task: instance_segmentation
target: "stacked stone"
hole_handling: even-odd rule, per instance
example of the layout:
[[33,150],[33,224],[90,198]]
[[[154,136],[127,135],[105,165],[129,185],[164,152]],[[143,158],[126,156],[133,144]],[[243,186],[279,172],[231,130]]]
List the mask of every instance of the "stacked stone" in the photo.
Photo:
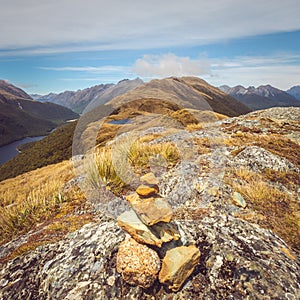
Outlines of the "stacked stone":
[[172,247],[166,250],[165,255],[161,261],[156,251],[146,245],[150,245],[154,248],[160,249],[165,246],[163,244],[180,239],[180,234],[175,224],[170,223],[173,215],[172,208],[166,199],[159,195],[158,181],[152,172],[141,177],[142,184],[136,189],[136,192],[126,197],[126,200],[131,204],[132,209],[121,214],[118,218],[118,225],[124,230],[132,236],[126,240],[120,245],[117,257],[117,271],[122,274],[123,279],[130,284],[134,285],[138,285],[144,288],[149,288],[155,281],[158,277],[160,283],[167,285],[169,289],[175,292],[179,290],[185,281],[192,273],[200,258],[200,250],[193,245]]

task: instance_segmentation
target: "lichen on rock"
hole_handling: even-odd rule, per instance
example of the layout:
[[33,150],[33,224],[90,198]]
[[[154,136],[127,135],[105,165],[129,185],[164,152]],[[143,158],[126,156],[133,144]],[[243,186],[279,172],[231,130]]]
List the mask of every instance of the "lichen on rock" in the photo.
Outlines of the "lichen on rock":
[[126,282],[135,286],[140,286],[144,288],[149,288],[153,284],[156,279],[161,266],[160,259],[155,251],[151,249],[144,245],[137,243],[134,239],[130,238],[124,241],[120,244],[119,249],[117,256],[117,271],[122,274],[123,278]]

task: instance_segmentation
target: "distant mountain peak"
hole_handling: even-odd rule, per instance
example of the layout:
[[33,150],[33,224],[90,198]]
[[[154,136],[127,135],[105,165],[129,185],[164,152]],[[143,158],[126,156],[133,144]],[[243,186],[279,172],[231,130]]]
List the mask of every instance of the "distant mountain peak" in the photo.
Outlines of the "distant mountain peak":
[[[266,85],[261,85],[257,87],[251,86],[247,88],[240,85],[234,86],[236,87],[229,88],[225,86],[220,86],[219,88],[233,97],[239,100],[245,104],[253,110],[264,109],[277,106],[281,107],[296,106],[300,106],[299,102],[293,95],[279,89],[269,84],[264,84]],[[300,89],[299,91],[299,99],[300,97]]]
[[298,100],[300,100],[300,85],[296,85],[298,86],[294,86],[287,90],[286,92],[290,95],[294,97]]
[[[65,107],[69,108],[78,113],[82,113],[88,105],[89,106],[92,102],[98,101],[96,100],[99,99],[104,95],[106,95],[109,93],[110,89],[114,87],[127,89],[130,86],[137,86],[145,83],[138,77],[132,80],[128,79],[121,80],[116,84],[111,83],[109,84],[100,84],[90,87],[83,89],[79,89],[76,91],[65,91],[58,94],[54,93],[50,93],[42,96],[38,95],[33,95],[33,98],[38,100],[42,102],[50,102],[65,106]],[[112,92],[116,94],[116,91]]]

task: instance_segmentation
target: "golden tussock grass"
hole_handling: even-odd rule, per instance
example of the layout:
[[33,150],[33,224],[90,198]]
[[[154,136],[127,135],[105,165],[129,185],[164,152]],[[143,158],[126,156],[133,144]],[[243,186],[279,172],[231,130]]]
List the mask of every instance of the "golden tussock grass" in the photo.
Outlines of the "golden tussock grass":
[[204,129],[204,127],[202,123],[197,123],[199,124],[189,124],[186,126],[186,130],[190,132],[196,131]]
[[0,185],[0,243],[21,233],[26,232],[33,226],[38,223],[46,220],[53,216],[59,209],[61,204],[68,201],[67,195],[62,194],[61,189],[64,183],[71,179],[74,175],[72,165],[68,160],[61,163],[44,167],[1,182]]
[[139,174],[140,175],[147,172],[150,167],[150,161],[152,158],[156,158],[162,161],[168,167],[174,166],[179,161],[180,157],[178,149],[171,143],[153,144],[153,145],[129,138],[126,138],[113,145],[106,147],[97,149],[95,156],[96,164],[91,163],[89,169],[89,181],[92,186],[97,187],[104,184],[110,188],[113,192],[120,193],[126,186],[126,184],[122,178],[125,178],[128,170],[129,169],[133,170],[135,174]]
[[[266,228],[270,229],[273,231],[289,243],[289,245],[299,250],[300,246],[300,224],[299,220],[300,210],[299,202],[297,201],[296,196],[293,196],[268,183],[263,174],[258,174],[246,169],[233,169],[231,176],[227,175],[226,180],[235,190],[243,195],[248,204],[248,207],[261,214],[266,217],[259,221],[259,223]],[[230,179],[233,177],[239,179],[239,183]]]

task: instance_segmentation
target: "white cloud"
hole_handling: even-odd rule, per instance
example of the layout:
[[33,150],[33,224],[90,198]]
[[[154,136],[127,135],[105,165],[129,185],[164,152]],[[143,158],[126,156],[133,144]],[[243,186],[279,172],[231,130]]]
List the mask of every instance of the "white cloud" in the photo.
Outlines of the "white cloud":
[[285,90],[294,85],[299,85],[300,81],[300,67],[299,65],[300,55],[296,54],[283,53],[279,54],[275,54],[270,56],[241,56],[226,60],[212,60],[212,74],[209,76],[204,76],[204,78],[214,85],[219,86],[225,84],[232,86],[240,84],[246,86],[246,87],[250,85],[257,86],[264,84],[270,84],[281,89]]
[[155,77],[181,76],[188,75],[194,76],[198,76],[210,73],[210,66],[207,60],[202,59],[194,60],[187,57],[180,57],[171,53],[160,55],[144,55],[143,58],[137,59],[135,63],[132,68],[132,71],[139,76],[148,78]]
[[29,83],[16,83],[17,86],[23,89],[27,89],[30,88],[39,86],[37,84]]
[[34,54],[85,50],[134,49],[145,49],[183,45],[199,45],[221,40],[274,32],[300,30],[299,18],[300,12],[300,5],[299,0],[254,0],[250,1],[234,0],[217,0],[213,1],[199,0],[163,0],[142,1],[130,0],[63,0],[57,1],[25,0],[10,0],[1,2],[0,19],[0,45],[1,55],[14,54]]
[[60,78],[64,81],[81,81],[116,82],[124,78],[132,78],[139,76],[146,80],[157,77],[182,76],[199,76],[216,86],[226,84],[230,86],[234,86],[240,84],[246,86],[252,85],[257,86],[263,84],[269,84],[285,90],[294,85],[299,85],[300,81],[300,69],[299,64],[300,58],[300,54],[290,53],[283,53],[266,56],[240,56],[228,59],[212,58],[205,58],[193,59],[189,57],[181,57],[171,53],[159,55],[145,55],[137,60],[131,67],[119,65],[93,66],[74,66],[52,67],[40,67],[40,69],[64,73],[67,71],[76,73],[73,78]]

